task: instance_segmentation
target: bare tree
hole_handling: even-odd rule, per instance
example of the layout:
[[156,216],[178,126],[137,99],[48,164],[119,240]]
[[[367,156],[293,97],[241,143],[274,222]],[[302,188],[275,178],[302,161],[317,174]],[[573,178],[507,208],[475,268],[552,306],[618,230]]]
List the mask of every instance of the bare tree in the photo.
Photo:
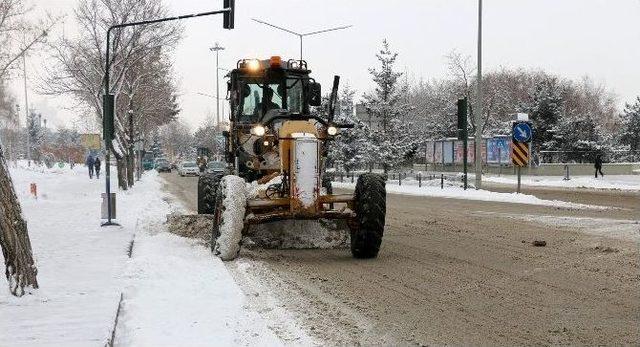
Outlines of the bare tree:
[[[20,205],[16,195],[6,162],[2,141],[0,141],[0,243],[5,261],[5,274],[9,284],[10,292],[16,296],[23,296],[29,287],[34,289],[38,288],[37,275],[37,269],[34,262],[26,222],[23,217]],[[0,0],[0,82],[3,86],[8,72],[15,61],[42,39],[46,30],[30,39],[28,44],[21,46],[15,42],[16,35],[26,37],[30,32],[30,27],[22,20],[27,10],[22,0]],[[13,117],[11,105],[7,116],[2,117],[5,119]],[[6,95],[3,88],[3,102],[5,99]],[[3,103],[1,106],[6,110],[7,106]]]
[[[102,101],[101,96],[104,90],[106,33],[110,26],[117,24],[165,17],[168,13],[165,5],[160,1],[120,0],[81,0],[74,14],[82,33],[78,37],[71,39],[63,37],[50,46],[53,63],[47,70],[47,76],[39,88],[43,93],[54,95],[69,95],[77,99],[79,107],[91,110],[97,124],[101,124],[102,116]],[[111,85],[110,92],[116,96],[116,129],[113,147],[119,169],[118,174],[120,186],[125,190],[127,185],[125,164],[130,153],[131,140],[128,131],[130,109],[138,117],[136,123],[157,124],[162,122],[150,119],[155,117],[164,118],[166,114],[153,114],[149,112],[144,115],[148,120],[142,121],[134,108],[153,109],[152,102],[164,105],[175,102],[175,85],[160,71],[148,71],[150,66],[160,66],[156,64],[150,64],[151,60],[163,60],[167,50],[175,46],[180,37],[181,27],[173,23],[159,23],[150,25],[138,26],[119,29],[112,32],[112,51],[110,57]],[[148,88],[164,84],[165,89],[173,89],[171,93],[161,94],[164,100],[156,100],[161,95],[139,92],[139,89]]]

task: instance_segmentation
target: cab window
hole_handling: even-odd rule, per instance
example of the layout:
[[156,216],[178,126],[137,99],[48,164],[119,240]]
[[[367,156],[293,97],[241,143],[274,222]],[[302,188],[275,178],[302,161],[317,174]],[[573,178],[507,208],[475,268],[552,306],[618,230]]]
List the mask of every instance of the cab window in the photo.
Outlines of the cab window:
[[244,95],[242,113],[242,120],[252,122],[257,121],[262,112],[264,103],[267,111],[271,109],[279,109],[283,108],[283,97],[280,93],[284,94],[282,88],[278,88],[280,84],[269,84],[267,85],[255,83],[247,83],[244,88]]

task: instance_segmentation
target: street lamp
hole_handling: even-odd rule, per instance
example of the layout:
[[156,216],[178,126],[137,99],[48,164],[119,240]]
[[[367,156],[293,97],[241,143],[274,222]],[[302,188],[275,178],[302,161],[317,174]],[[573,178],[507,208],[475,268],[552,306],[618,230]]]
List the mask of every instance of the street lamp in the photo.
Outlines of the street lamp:
[[163,18],[152,20],[124,23],[113,25],[108,28],[106,38],[105,67],[105,74],[104,81],[105,93],[103,97],[103,137],[106,149],[105,162],[106,197],[107,207],[107,221],[100,226],[119,225],[112,221],[113,217],[111,192],[110,185],[110,154],[113,149],[112,142],[114,138],[114,106],[115,96],[111,94],[110,85],[110,37],[112,30],[122,28],[134,26],[151,24],[220,14],[223,14],[223,29],[234,29],[235,4],[235,0],[223,0],[223,9],[221,10]]
[[219,51],[224,50],[225,48],[221,46],[219,46],[218,42],[216,42],[214,47],[210,47],[210,51],[215,52],[216,56],[216,120],[216,124],[219,125],[220,123],[220,116],[219,95]]
[[327,32],[340,30],[349,28],[354,25],[349,25],[332,28],[320,30],[312,32],[306,33],[298,33],[291,30],[268,23],[258,19],[252,18],[253,21],[281,30],[294,35],[298,36],[300,41],[300,60],[302,60],[303,37],[315,35]]

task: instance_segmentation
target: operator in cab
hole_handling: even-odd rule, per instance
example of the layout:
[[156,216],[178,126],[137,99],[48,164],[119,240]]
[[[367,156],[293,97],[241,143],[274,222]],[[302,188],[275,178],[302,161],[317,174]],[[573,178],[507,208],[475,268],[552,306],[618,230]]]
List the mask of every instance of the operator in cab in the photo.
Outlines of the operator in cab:
[[267,107],[264,108],[265,113],[273,109],[279,109],[282,107],[273,101],[274,92],[272,88],[268,87],[267,86],[264,90],[264,95],[262,101],[263,102],[258,103],[255,110],[254,111],[254,115],[262,115],[263,105]]

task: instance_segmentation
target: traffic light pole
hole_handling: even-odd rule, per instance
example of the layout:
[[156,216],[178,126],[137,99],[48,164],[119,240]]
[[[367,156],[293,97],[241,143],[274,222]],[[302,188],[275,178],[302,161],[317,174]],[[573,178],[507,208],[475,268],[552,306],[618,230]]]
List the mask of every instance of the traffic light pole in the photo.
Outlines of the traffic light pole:
[[107,221],[101,224],[102,226],[119,225],[113,221],[113,217],[111,193],[110,180],[110,154],[113,149],[112,142],[114,138],[114,96],[110,94],[110,38],[112,30],[121,28],[165,22],[207,16],[220,14],[224,14],[223,25],[224,29],[234,29],[235,0],[223,0],[224,9],[220,10],[193,14],[170,17],[144,21],[125,23],[110,26],[107,32],[105,62],[105,94],[103,97],[103,136],[106,150],[105,159],[105,170],[107,209]]

